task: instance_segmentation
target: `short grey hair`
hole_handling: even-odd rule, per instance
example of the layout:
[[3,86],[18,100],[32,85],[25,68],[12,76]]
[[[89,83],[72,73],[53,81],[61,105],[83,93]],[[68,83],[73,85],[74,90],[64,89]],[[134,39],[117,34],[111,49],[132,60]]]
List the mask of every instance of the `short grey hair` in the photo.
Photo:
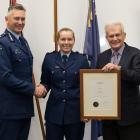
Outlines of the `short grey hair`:
[[26,11],[26,10],[22,4],[15,3],[17,4],[9,6],[8,11],[8,13],[13,10],[21,10]]
[[124,27],[122,23],[120,22],[111,22],[113,23],[106,24],[104,30],[105,28],[105,32],[107,35],[107,29],[112,26],[120,26],[122,33],[124,33]]

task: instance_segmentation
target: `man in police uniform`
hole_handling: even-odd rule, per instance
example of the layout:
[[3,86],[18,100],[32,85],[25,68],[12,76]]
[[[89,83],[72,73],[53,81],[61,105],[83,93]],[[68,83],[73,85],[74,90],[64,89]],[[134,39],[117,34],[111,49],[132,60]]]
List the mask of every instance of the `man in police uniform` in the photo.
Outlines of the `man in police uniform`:
[[75,41],[75,38],[74,33],[71,29],[67,28],[63,28],[58,32],[57,41],[58,39],[58,44],[60,48],[60,51],[58,52],[47,53],[44,60],[42,68],[41,84],[45,84],[48,91],[51,90],[49,98],[47,103],[45,116],[46,124],[46,140],[63,140],[65,135],[66,140],[83,140],[85,123],[80,121],[80,73],[79,75],[80,69],[89,68],[89,66],[88,61],[86,56],[77,52],[73,52],[72,49],[74,45]]
[[[5,21],[6,19],[7,28],[4,33],[0,36],[0,140],[27,140],[30,126],[31,118],[34,114],[33,103],[33,95],[41,96],[41,91],[40,93],[35,92],[35,87],[34,86],[32,82],[32,70],[33,58],[27,42],[23,36],[22,35],[22,31],[24,27],[25,23],[25,9],[22,5],[18,4],[14,6],[9,7],[7,17],[6,15]],[[38,87],[37,89],[36,87],[36,91],[39,91]]]

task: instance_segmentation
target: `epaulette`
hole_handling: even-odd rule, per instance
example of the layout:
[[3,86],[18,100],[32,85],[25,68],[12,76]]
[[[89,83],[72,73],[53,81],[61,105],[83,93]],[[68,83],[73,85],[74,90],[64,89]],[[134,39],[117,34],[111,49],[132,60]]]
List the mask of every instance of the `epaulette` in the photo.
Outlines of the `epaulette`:
[[83,52],[83,56],[87,56],[88,58],[88,55],[84,53]]
[[54,52],[47,52],[46,55],[57,53],[57,51],[52,51]]
[[79,52],[77,51],[74,53],[79,54]]
[[4,37],[6,34],[4,33],[0,35],[0,38]]
[[93,60],[95,58],[93,56],[89,55],[87,55],[88,60]]
[[88,56],[84,53],[76,52],[76,53],[84,56]]
[[89,59],[88,55],[84,53],[83,56],[85,56],[88,61]]
[[50,53],[51,52],[47,52],[46,55],[49,55]]
[[57,53],[59,51],[53,50],[55,51],[51,52],[52,53]]

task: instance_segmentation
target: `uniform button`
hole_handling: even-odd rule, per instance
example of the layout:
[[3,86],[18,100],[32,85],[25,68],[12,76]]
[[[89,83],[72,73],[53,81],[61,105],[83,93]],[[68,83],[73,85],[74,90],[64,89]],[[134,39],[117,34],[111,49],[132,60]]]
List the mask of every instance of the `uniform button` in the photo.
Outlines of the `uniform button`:
[[61,81],[64,83],[66,83],[66,80]]
[[66,102],[66,99],[63,99],[62,102]]
[[17,60],[20,62],[23,60],[19,59]]
[[64,74],[65,74],[65,71],[61,72]]
[[63,92],[64,93],[67,91],[64,89]]
[[52,74],[54,74],[54,71],[51,71]]

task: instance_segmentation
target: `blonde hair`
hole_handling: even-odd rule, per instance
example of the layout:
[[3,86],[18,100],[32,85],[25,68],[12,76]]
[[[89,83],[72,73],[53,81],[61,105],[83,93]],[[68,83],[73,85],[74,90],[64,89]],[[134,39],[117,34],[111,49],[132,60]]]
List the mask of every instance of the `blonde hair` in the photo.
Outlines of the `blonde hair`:
[[61,29],[57,32],[57,42],[59,40],[61,32],[66,31],[70,31],[73,35],[74,41],[75,39],[75,35],[72,29],[65,27]]

